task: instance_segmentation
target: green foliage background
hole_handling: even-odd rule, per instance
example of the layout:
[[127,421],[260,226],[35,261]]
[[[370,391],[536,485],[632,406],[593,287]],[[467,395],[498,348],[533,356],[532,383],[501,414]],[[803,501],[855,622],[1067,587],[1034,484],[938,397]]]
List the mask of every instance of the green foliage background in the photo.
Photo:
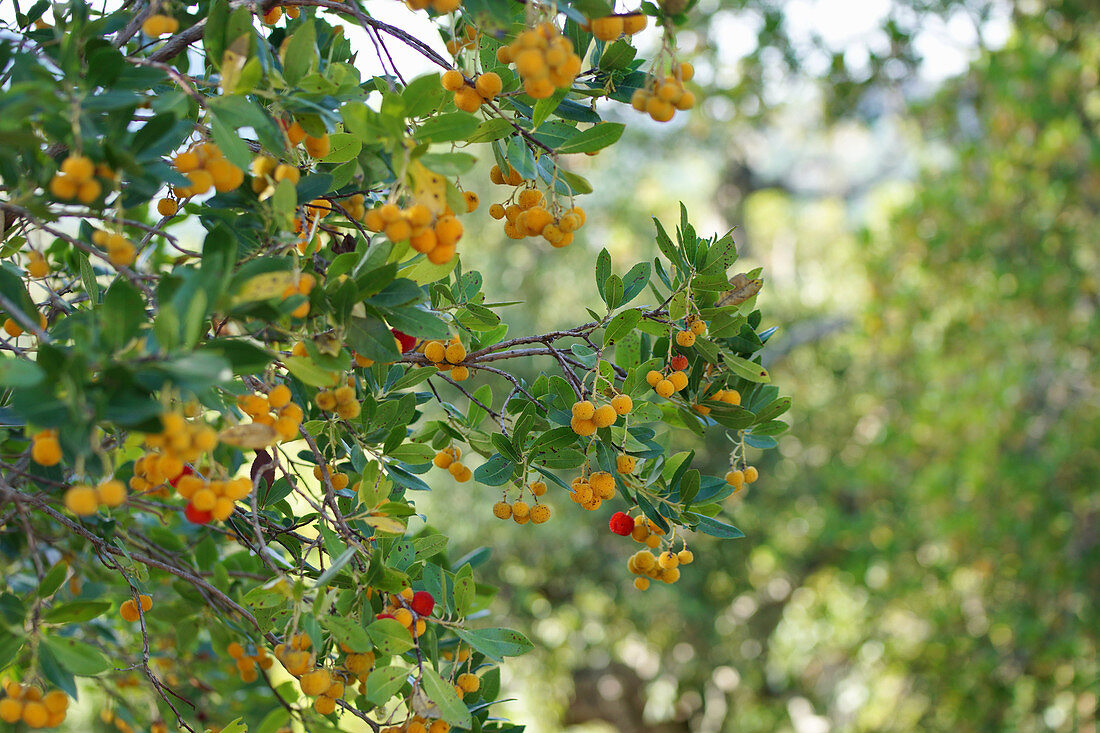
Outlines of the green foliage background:
[[[1089,730],[1095,725],[1098,683],[1096,604],[1100,582],[1100,437],[1096,369],[1100,193],[1100,16],[1090,3],[898,3],[897,54],[916,69],[915,35],[930,17],[1007,11],[1012,31],[1003,47],[976,50],[968,71],[933,90],[911,88],[885,59],[871,75],[833,65],[823,79],[811,73],[807,60],[786,53],[788,85],[801,73],[813,83],[809,100],[767,108],[745,102],[746,86],[709,90],[742,106],[733,118],[712,101],[682,129],[633,128],[630,139],[591,164],[601,218],[591,223],[586,245],[537,262],[488,228],[468,260],[505,291],[517,287],[532,295],[517,320],[541,329],[568,322],[581,308],[574,292],[594,293],[590,278],[572,275],[599,245],[640,258],[654,254],[643,211],[669,217],[678,198],[716,230],[736,225],[739,252],[771,276],[760,302],[785,328],[769,345],[772,371],[793,395],[792,430],[733,515],[749,538],[728,544],[695,540],[697,563],[677,585],[638,595],[622,572],[628,549],[574,513],[536,533],[495,522],[483,510],[458,539],[494,547],[491,568],[506,591],[496,608],[511,607],[540,649],[511,667],[515,719],[537,730],[701,731],[930,730]],[[700,69],[722,43],[707,13],[699,13]],[[762,29],[755,59],[793,47],[781,26]],[[434,510],[488,507],[490,493],[461,501],[437,491]],[[831,170],[827,185],[808,183],[800,168],[817,165]],[[759,3],[736,2],[722,8],[750,22]],[[725,458],[723,445],[686,445],[706,452],[716,471]]]

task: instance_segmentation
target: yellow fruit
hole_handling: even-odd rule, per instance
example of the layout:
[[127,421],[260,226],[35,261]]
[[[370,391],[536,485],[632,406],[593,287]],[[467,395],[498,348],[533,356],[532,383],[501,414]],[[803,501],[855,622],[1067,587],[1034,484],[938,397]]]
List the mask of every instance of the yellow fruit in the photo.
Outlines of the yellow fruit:
[[669,375],[668,380],[672,383],[674,390],[678,392],[684,389],[688,383],[688,376],[682,371],[678,370]]
[[502,520],[509,519],[512,515],[512,506],[506,502],[501,501],[495,503],[493,506],[493,515]]
[[694,559],[693,553],[685,548],[678,553],[677,556],[679,564],[684,565],[692,563]]
[[647,16],[641,13],[635,13],[628,15],[622,16],[623,28],[623,32],[627,35],[633,35],[643,30],[647,27],[648,20]]
[[627,415],[633,410],[633,403],[630,396],[625,394],[621,394],[615,396],[610,403],[611,406],[618,415]]
[[315,711],[316,712],[321,715],[327,715],[334,712],[336,706],[335,699],[323,696],[316,699],[313,706]]
[[441,80],[442,87],[448,91],[455,92],[465,86],[465,81],[462,74],[458,70],[450,69],[443,73]]
[[98,508],[98,499],[95,489],[89,486],[78,485],[72,487],[65,493],[64,502],[69,511],[79,516],[86,516],[95,514]]
[[678,345],[685,348],[693,347],[697,336],[690,330],[682,330],[677,332],[675,340]]
[[125,502],[127,496],[127,492],[124,484],[120,480],[112,479],[102,483],[98,486],[96,491],[99,502],[109,507],[116,507]]
[[589,419],[585,420],[575,417],[571,419],[570,425],[573,431],[582,437],[591,436],[596,432],[597,427],[593,420]]
[[470,673],[464,673],[459,675],[456,681],[457,685],[466,693],[471,693],[477,691],[480,687],[480,679],[477,675]]
[[450,376],[453,381],[463,381],[469,378],[470,374],[469,369],[464,366],[456,366],[451,371]]
[[446,469],[453,463],[454,459],[452,455],[447,451],[439,451],[433,459],[433,463],[436,467]]
[[324,669],[319,669],[302,676],[300,682],[301,687],[303,694],[313,697],[320,695],[330,686],[332,680],[328,671]]
[[675,388],[670,380],[661,378],[661,380],[657,382],[654,388],[658,395],[662,397],[669,397],[676,391]]
[[475,83],[475,88],[479,95],[486,99],[494,99],[502,90],[502,81],[499,75],[494,72],[487,72],[478,76]]
[[135,603],[132,599],[124,602],[120,607],[120,614],[123,620],[131,623],[137,621],[139,618],[139,614]]
[[664,379],[663,375],[659,371],[651,370],[647,372],[646,379],[647,383],[652,387],[656,387],[659,382]]
[[591,20],[591,32],[596,39],[607,42],[617,39],[624,31],[624,24],[622,16],[609,16]]
[[551,517],[551,511],[550,507],[544,504],[537,504],[530,508],[529,516],[532,523],[538,524],[545,523]]
[[465,347],[459,342],[452,342],[445,347],[445,359],[452,364],[459,364],[465,360],[467,353]]
[[30,728],[42,728],[46,726],[49,720],[50,716],[49,712],[43,703],[39,701],[34,701],[25,703],[22,713],[23,720]]
[[481,96],[475,89],[465,86],[463,86],[454,93],[454,103],[457,108],[464,111],[472,113],[477,111],[485,100]]
[[159,214],[164,217],[174,216],[178,210],[178,204],[173,200],[168,198],[164,198],[158,201],[157,208]]
[[79,182],[89,179],[94,175],[95,167],[92,161],[88,157],[71,155],[62,162],[61,171],[68,176],[71,176]]
[[237,642],[231,642],[227,647],[226,651],[232,658],[236,659],[241,658],[244,654],[244,650],[241,644]]
[[308,154],[314,158],[323,158],[328,155],[331,149],[331,143],[328,134],[324,133],[321,137],[317,138],[307,135],[304,141],[304,145]]
[[755,482],[759,476],[758,471],[755,467],[751,466],[747,466],[744,470],[744,476],[745,482],[750,484]]
[[634,587],[638,590],[643,591],[648,589],[650,585],[650,579],[643,577],[636,577],[633,582]]
[[595,409],[592,419],[597,428],[603,428],[608,427],[616,421],[617,417],[617,411],[609,404],[605,404]]
[[626,474],[632,473],[635,467],[636,459],[632,456],[623,454],[616,457],[616,469],[619,473]]
[[745,482],[745,478],[744,473],[740,470],[730,470],[725,476],[726,482],[737,490],[741,489]]
[[21,701],[8,697],[0,700],[0,719],[7,723],[13,724],[18,722],[22,717],[24,703]]
[[573,417],[583,420],[588,420],[592,419],[595,413],[596,409],[594,405],[591,401],[585,400],[574,403],[572,407],[572,413]]

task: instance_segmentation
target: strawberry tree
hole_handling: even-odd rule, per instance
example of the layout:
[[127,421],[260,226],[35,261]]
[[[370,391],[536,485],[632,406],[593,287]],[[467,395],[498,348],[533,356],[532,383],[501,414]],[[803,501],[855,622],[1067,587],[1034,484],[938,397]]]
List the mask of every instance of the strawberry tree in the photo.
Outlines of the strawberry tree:
[[[772,385],[759,355],[772,332],[755,308],[760,272],[738,272],[732,236],[700,236],[684,213],[672,231],[654,220],[655,259],[615,264],[603,249],[575,288],[592,304],[587,322],[543,334],[509,334],[502,292],[462,265],[465,223],[486,213],[542,257],[586,241],[583,196],[592,189],[571,161],[616,143],[635,107],[660,121],[694,105],[691,64],[676,57],[674,35],[686,8],[644,4],[641,12],[617,13],[607,3],[407,2],[430,17],[444,43],[435,44],[371,17],[355,0],[140,2],[106,10],[78,1],[20,7],[0,43],[0,208],[3,235],[0,268],[0,526],[5,584],[0,600],[0,720],[33,728],[62,726],[71,698],[92,693],[103,703],[97,724],[127,730],[335,730],[354,717],[376,731],[509,730],[492,706],[500,697],[499,663],[532,648],[525,636],[483,620],[495,590],[474,579],[485,551],[460,556],[443,531],[452,517],[416,516],[418,491],[449,491],[466,480],[500,488],[500,500],[483,512],[532,526],[563,517],[598,522],[646,547],[622,552],[637,589],[676,581],[694,556],[687,546],[694,533],[739,538],[722,502],[758,478],[745,449],[774,447],[788,403]],[[670,453],[673,432],[724,431],[730,442],[730,472],[712,477],[693,467],[693,453]],[[638,59],[631,37],[656,27],[664,40],[654,60]],[[394,61],[413,52],[440,68],[410,79]],[[517,359],[543,365],[534,381],[516,375]],[[365,77],[356,61],[368,55],[384,70]]]

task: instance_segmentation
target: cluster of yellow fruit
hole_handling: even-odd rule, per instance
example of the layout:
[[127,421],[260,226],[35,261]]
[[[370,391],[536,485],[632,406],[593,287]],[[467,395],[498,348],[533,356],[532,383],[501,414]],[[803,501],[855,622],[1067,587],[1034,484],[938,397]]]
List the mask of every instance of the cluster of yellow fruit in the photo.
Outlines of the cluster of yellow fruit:
[[88,157],[77,155],[70,155],[62,162],[61,170],[52,177],[48,188],[56,198],[66,200],[76,199],[85,204],[89,204],[99,198],[103,188],[94,176],[109,177],[113,174],[107,166],[103,165],[97,167]]
[[312,290],[316,283],[316,279],[311,273],[302,273],[296,283],[289,284],[284,290],[281,295],[284,301],[296,295],[302,295],[307,297],[305,301],[299,305],[291,312],[291,316],[295,318],[303,318],[307,317],[310,311],[310,304],[308,297]]
[[[350,479],[346,474],[333,470],[331,466],[326,465],[324,469],[327,469],[329,476],[329,480],[335,490],[342,490],[348,486]],[[312,471],[315,478],[319,481],[324,481],[324,471],[321,466],[314,466]]]
[[629,395],[623,394],[618,394],[607,403],[597,407],[591,400],[584,400],[574,403],[571,409],[572,415],[570,426],[574,432],[583,437],[593,435],[597,429],[608,427],[614,424],[619,416],[625,416],[633,410],[633,402]]
[[352,652],[350,648],[341,642],[340,646],[346,655],[342,666],[349,680],[353,678],[358,680],[361,692],[366,695],[367,690],[366,683],[369,675],[375,664],[375,654],[371,652],[359,653]]
[[472,476],[472,470],[460,462],[461,451],[459,447],[455,446],[450,446],[439,451],[433,459],[433,464],[439,468],[447,469],[452,476],[456,481],[461,483],[469,481]]
[[[299,436],[299,427],[304,417],[304,411],[300,406],[292,402],[292,396],[289,388],[282,383],[271,388],[266,396],[258,394],[247,395],[238,397],[237,403],[241,410],[251,418],[254,423],[271,426],[282,441],[293,440]],[[304,278],[313,276],[303,275]]]
[[734,487],[734,495],[741,491],[744,486],[755,482],[759,477],[759,472],[754,466],[748,465],[740,469],[732,468],[725,476],[726,481],[730,486]]
[[[638,576],[633,580],[634,587],[639,590],[647,590],[651,580],[658,580],[667,584],[672,584],[679,580],[681,573],[678,566],[690,564],[694,559],[693,553],[685,548],[676,554],[669,548],[655,557],[649,550],[642,550],[631,556],[628,560],[627,567],[630,572]],[[635,518],[636,528],[639,521],[646,522],[641,516]]]
[[144,442],[149,449],[162,451],[157,466],[162,469],[163,480],[172,479],[182,471],[183,463],[195,462],[202,454],[213,450],[218,444],[217,432],[209,426],[201,423],[190,423],[180,413],[165,413],[160,416],[163,429],[160,433],[146,434]]
[[30,250],[27,256],[28,260],[26,267],[29,276],[36,279],[43,278],[49,274],[50,268],[43,255],[36,250]]
[[[524,183],[524,177],[513,167],[508,164],[508,170],[506,175],[499,165],[493,165],[490,171],[490,179],[494,184],[503,185],[518,186]],[[500,216],[496,216],[497,219],[502,218],[503,212]]]
[[[298,121],[294,121],[286,126],[286,134],[291,148],[296,147],[300,144],[304,145],[306,152],[313,158],[318,159],[323,158],[331,152],[331,142],[327,131],[319,137],[315,137],[308,134]],[[297,184],[297,178],[293,181]]]
[[707,331],[706,323],[696,317],[689,316],[687,320],[687,328],[676,331],[675,340],[678,345],[684,348],[689,348],[693,346],[697,336],[705,335]]
[[131,265],[136,257],[137,250],[134,244],[123,235],[117,232],[109,232],[102,230],[95,230],[92,235],[92,242],[106,250],[109,261],[117,267],[123,267]]
[[624,35],[631,36],[645,29],[648,23],[648,17],[641,13],[614,15],[589,20],[589,30],[597,40],[606,42],[615,40]]
[[181,497],[188,500],[194,511],[210,514],[213,519],[223,521],[233,514],[235,502],[243,500],[251,494],[253,484],[249,477],[241,477],[225,480],[207,480],[195,474],[181,476],[176,483],[176,489]]
[[67,509],[77,516],[86,516],[95,514],[99,506],[116,507],[124,503],[127,497],[127,491],[125,485],[117,479],[109,479],[103,481],[96,487],[80,484],[75,485],[68,489],[64,496],[64,502]]
[[175,34],[179,28],[179,23],[177,19],[170,16],[159,14],[151,14],[144,22],[142,26],[142,31],[147,37],[156,38],[163,35]]
[[[22,326],[13,319],[9,317],[3,321],[3,331],[13,338],[21,336],[24,332]],[[45,330],[48,324],[45,315],[40,313],[38,319],[40,328]]]
[[583,475],[574,479],[571,483],[571,489],[570,496],[573,502],[580,505],[586,510],[594,511],[601,506],[602,501],[614,498],[616,494],[615,478],[609,473],[601,471],[593,473],[589,476]]
[[[121,604],[119,610],[120,615],[124,621],[131,623],[138,621],[141,615],[149,612],[153,605],[151,596],[144,594],[140,594],[137,601],[129,599]],[[140,603],[140,614],[138,609]]]
[[494,99],[502,91],[502,81],[499,75],[494,72],[488,72],[478,75],[472,87],[467,84],[465,78],[459,71],[452,69],[445,72],[441,78],[441,83],[444,89],[454,93],[453,101],[456,107],[461,110],[472,113],[477,111],[481,105]]
[[[733,389],[728,390],[720,389],[706,398],[709,401],[721,402],[729,405],[736,406],[741,405],[741,396],[739,392]],[[708,405],[694,405],[694,409],[701,414],[706,415],[710,413],[711,409]]]
[[683,390],[688,384],[688,378],[685,372],[681,370],[675,370],[666,376],[660,371],[654,370],[650,370],[646,376],[647,383],[662,397],[668,397],[675,393]]
[[219,147],[213,143],[200,143],[193,146],[188,150],[173,157],[173,165],[178,172],[186,176],[190,182],[189,186],[172,188],[176,198],[183,199],[206,193],[213,187],[217,192],[222,193],[234,190],[244,182],[244,172],[224,157]]
[[254,193],[260,194],[266,190],[269,185],[273,185],[285,179],[289,180],[293,185],[297,185],[301,176],[300,169],[290,164],[278,162],[275,158],[267,155],[259,155],[253,159],[250,165],[250,172],[252,176],[251,187]]
[[311,641],[307,634],[301,633],[291,637],[286,644],[280,644],[275,647],[274,653],[290,674],[298,678],[303,694],[315,698],[313,708],[318,714],[327,715],[335,711],[337,700],[343,699],[345,692],[345,683],[342,674],[334,674],[322,667],[316,668],[316,657],[310,651]]
[[545,495],[548,486],[543,481],[534,481],[527,484],[526,488],[534,498],[535,502],[533,506],[522,500],[522,490],[519,498],[510,504],[505,499],[493,504],[493,513],[498,519],[505,520],[511,518],[518,524],[525,524],[529,522],[536,524],[546,523],[551,515],[551,510],[549,506],[538,502],[538,497]]
[[664,533],[660,529],[656,524],[642,516],[639,515],[633,518],[634,526],[630,534],[636,542],[643,543],[650,549],[656,548],[660,545]]
[[402,725],[398,726],[389,726],[381,729],[379,733],[447,733],[450,729],[449,723],[440,719],[430,720],[416,714]]
[[470,373],[468,367],[460,366],[467,356],[466,349],[457,336],[453,336],[451,340],[447,343],[437,340],[428,341],[421,344],[419,349],[427,359],[435,365],[439,370],[444,371],[450,370],[450,377],[455,381],[463,381],[467,379]]
[[247,684],[258,680],[258,673],[257,666],[265,671],[274,664],[274,659],[268,655],[265,648],[259,646],[255,655],[247,655],[242,645],[237,642],[231,642],[227,647],[227,653],[233,658],[241,680]]
[[390,241],[396,243],[408,240],[411,247],[417,252],[424,253],[433,264],[443,264],[453,259],[457,243],[465,232],[462,223],[448,210],[436,218],[428,207],[422,204],[416,204],[403,210],[394,203],[388,203],[365,212],[363,220],[364,227],[373,232],[383,232]]
[[46,429],[32,435],[31,456],[35,463],[44,466],[55,466],[61,461],[62,453],[56,429]]
[[466,672],[458,675],[454,685],[456,693],[461,699],[464,695],[476,692],[480,689],[480,678],[474,673]]
[[378,619],[392,618],[405,627],[414,638],[418,638],[426,632],[427,628],[425,617],[429,616],[434,605],[434,599],[428,607],[419,609],[427,613],[417,613],[414,591],[410,588],[405,588],[398,594],[394,594],[390,596],[389,602],[377,616]]
[[[528,236],[541,236],[556,248],[562,248],[571,244],[574,238],[574,233],[586,223],[586,215],[583,209],[575,206],[556,216],[543,205],[544,197],[542,192],[533,188],[527,188],[519,193],[514,204],[509,205],[495,204],[489,208],[490,216],[498,220],[505,219],[504,232],[510,239],[521,239]],[[555,202],[554,209],[560,209]]]
[[361,405],[356,399],[356,390],[350,383],[332,390],[323,390],[318,393],[315,399],[316,406],[327,412],[336,412],[340,418],[348,420],[358,417],[361,412]]
[[6,697],[0,698],[0,720],[8,724],[25,723],[30,729],[39,729],[57,727],[65,721],[69,701],[67,695],[59,690],[53,690],[43,695],[41,690],[31,685],[24,685],[14,681],[6,681],[3,686]]
[[573,42],[562,36],[554,23],[544,22],[533,28],[520,33],[513,43],[497,50],[497,59],[502,63],[514,63],[523,81],[525,92],[534,99],[542,99],[552,96],[556,88],[570,88],[581,69],[582,60],[574,51]]
[[631,103],[635,110],[647,113],[654,121],[663,122],[671,120],[676,110],[685,111],[695,107],[695,96],[691,91],[684,89],[683,83],[690,80],[694,74],[693,66],[687,61],[674,66],[674,73],[661,79],[655,76],[648,77],[646,86],[638,89],[632,94]]
[[[462,35],[456,33],[454,37],[446,42],[447,51],[453,56],[457,56],[462,51],[468,49],[477,47],[479,38],[479,32],[473,25],[465,24]],[[406,0],[407,4],[410,2],[424,3],[424,0]],[[456,9],[460,4],[460,0],[446,0],[455,3]]]
[[[263,16],[263,22],[269,25],[273,25],[279,21],[283,15],[284,9],[282,5],[275,5],[266,12]],[[299,7],[294,5],[285,7],[286,16],[290,19],[295,19],[299,17],[300,13]]]

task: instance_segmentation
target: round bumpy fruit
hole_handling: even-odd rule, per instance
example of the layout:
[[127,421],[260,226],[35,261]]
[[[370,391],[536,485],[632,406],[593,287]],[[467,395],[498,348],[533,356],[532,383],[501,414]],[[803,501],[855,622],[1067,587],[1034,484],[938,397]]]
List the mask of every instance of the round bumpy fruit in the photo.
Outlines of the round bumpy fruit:
[[621,536],[625,536],[630,534],[634,527],[634,520],[628,515],[623,512],[616,512],[611,518],[609,522],[609,527],[612,532]]

